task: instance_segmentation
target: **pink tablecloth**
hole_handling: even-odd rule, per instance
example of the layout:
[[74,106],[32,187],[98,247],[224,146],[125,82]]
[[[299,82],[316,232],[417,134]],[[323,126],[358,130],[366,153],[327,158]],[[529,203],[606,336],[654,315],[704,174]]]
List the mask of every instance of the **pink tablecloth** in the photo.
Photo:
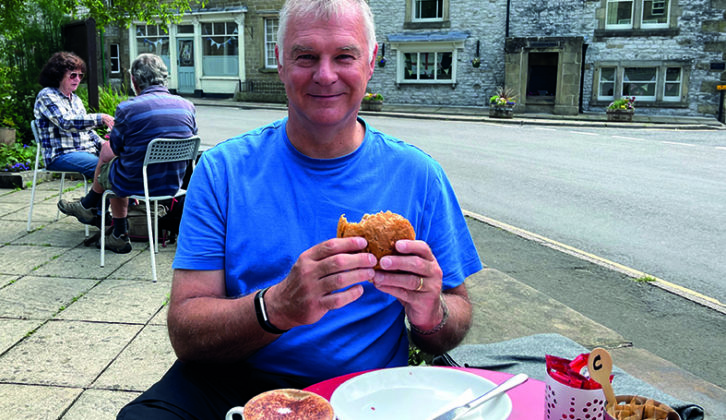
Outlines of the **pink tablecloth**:
[[[527,382],[507,392],[512,402],[512,412],[508,418],[510,420],[539,420],[544,418],[544,404],[545,386],[544,382],[536,380],[530,378]],[[336,388],[349,379],[366,372],[358,372],[330,379],[313,385],[304,389],[316,393],[329,400]],[[512,376],[511,374],[472,368],[458,368],[440,367],[443,369],[457,369],[472,373],[488,379],[496,384],[500,384]]]

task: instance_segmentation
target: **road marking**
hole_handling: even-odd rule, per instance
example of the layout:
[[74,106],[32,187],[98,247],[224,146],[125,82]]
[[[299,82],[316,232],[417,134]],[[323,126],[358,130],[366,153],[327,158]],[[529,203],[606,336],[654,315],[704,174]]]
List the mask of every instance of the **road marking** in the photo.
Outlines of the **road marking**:
[[502,229],[526,239],[532,240],[554,249],[585,260],[604,267],[617,271],[635,279],[639,279],[645,277],[656,279],[648,283],[674,294],[715,310],[726,315],[726,305],[713,297],[708,296],[687,288],[667,281],[646,273],[623,265],[559,242],[514,226],[487,217],[467,210],[463,210],[464,215],[488,224]]
[[724,146],[717,146],[714,148],[721,150],[726,150],[726,147]]
[[632,137],[624,136],[613,135],[610,137],[616,138],[630,140],[642,141],[646,141],[645,139]]
[[663,141],[662,142],[662,143],[669,144],[684,146],[687,146],[692,147],[696,145],[692,144],[678,142],[664,141]]
[[575,134],[588,135],[595,136],[599,135],[596,133],[585,132],[575,131],[571,131],[571,130],[568,132]]
[[557,131],[557,129],[544,127],[535,127],[535,129],[545,131]]

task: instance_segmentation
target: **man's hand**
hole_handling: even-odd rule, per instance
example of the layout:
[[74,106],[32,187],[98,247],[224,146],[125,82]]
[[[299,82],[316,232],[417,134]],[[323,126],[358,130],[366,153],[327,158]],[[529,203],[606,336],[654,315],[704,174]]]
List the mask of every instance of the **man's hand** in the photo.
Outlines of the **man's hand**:
[[349,238],[334,238],[314,246],[301,254],[288,275],[283,281],[270,288],[264,297],[271,323],[281,329],[288,329],[297,326],[315,323],[330,310],[340,308],[358,299],[363,293],[363,287],[357,283],[373,279],[375,273],[372,267],[376,265],[376,258],[372,254],[358,252],[364,249],[367,243],[362,237],[353,237]]

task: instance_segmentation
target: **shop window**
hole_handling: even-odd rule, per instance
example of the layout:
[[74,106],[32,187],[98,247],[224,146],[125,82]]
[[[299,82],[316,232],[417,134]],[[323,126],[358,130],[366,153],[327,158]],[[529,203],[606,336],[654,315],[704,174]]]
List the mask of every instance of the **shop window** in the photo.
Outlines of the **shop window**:
[[148,53],[152,53],[161,57],[167,67],[170,68],[169,41],[168,30],[164,27],[160,25],[137,25],[136,30],[137,54]]
[[109,50],[110,68],[110,74],[120,74],[120,51],[119,44],[110,44]]
[[202,40],[202,52],[203,74],[206,76],[238,76],[239,72],[238,49],[239,42],[238,27],[235,22],[206,22],[201,24]]
[[265,51],[265,68],[273,69],[277,67],[277,64],[275,54],[275,47],[277,40],[277,32],[279,23],[279,19],[275,18],[268,18],[264,20],[265,32],[265,37],[264,41],[265,45],[264,49]]

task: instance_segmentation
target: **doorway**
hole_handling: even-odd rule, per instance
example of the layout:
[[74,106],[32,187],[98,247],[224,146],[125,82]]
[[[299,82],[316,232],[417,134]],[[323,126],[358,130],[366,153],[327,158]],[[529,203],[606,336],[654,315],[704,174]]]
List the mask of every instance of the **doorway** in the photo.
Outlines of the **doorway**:
[[528,74],[529,78],[527,86],[527,96],[528,102],[553,103],[557,92],[558,58],[559,54],[556,52],[530,52],[528,58],[529,63]]
[[195,89],[194,47],[193,44],[193,39],[189,38],[177,38],[178,74],[178,85],[177,89],[179,93],[194,93]]

